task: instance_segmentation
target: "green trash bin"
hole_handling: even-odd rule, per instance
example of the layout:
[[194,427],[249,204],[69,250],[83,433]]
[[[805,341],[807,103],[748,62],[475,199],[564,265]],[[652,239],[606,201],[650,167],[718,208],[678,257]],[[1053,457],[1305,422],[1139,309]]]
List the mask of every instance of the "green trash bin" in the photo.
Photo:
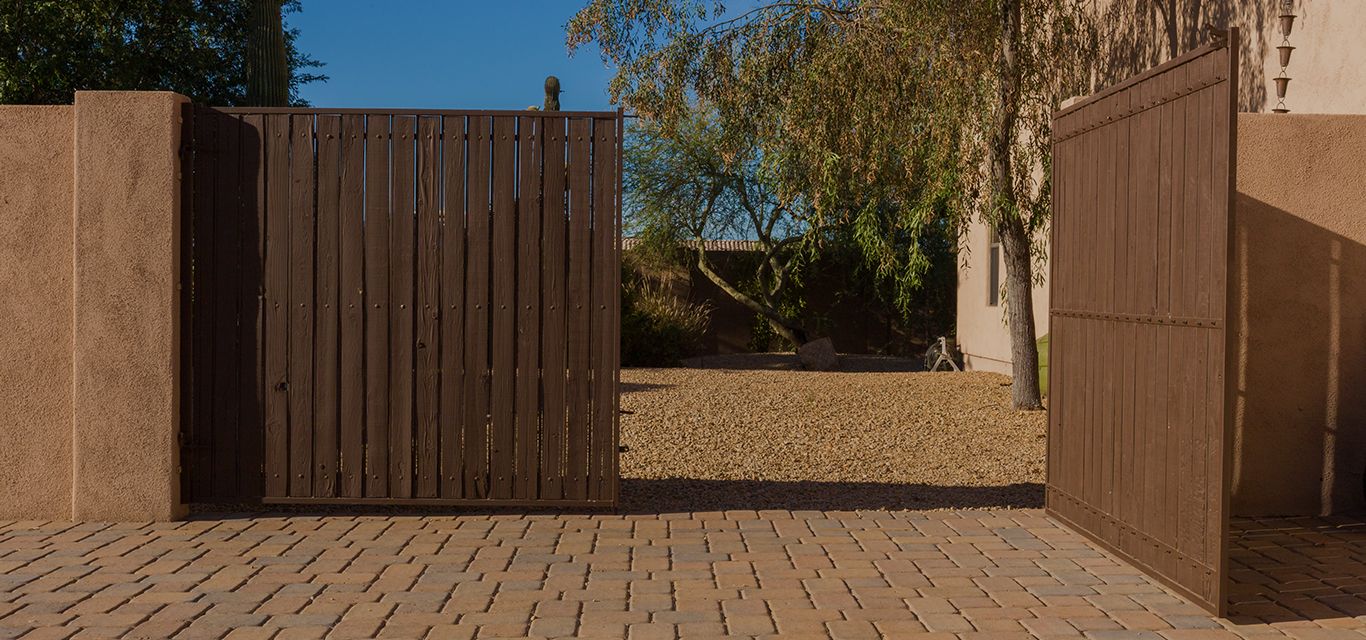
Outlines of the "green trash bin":
[[1036,345],[1038,352],[1039,380],[1040,393],[1045,397],[1048,393],[1049,339],[1049,335],[1045,334],[1036,341]]

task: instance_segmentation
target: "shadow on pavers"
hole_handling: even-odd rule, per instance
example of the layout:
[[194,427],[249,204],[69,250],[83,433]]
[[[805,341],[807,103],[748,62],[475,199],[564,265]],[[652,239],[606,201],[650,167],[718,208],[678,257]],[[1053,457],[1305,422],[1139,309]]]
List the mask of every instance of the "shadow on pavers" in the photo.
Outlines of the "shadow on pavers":
[[1294,518],[1233,518],[1230,523],[1229,560],[1230,581],[1228,619],[1239,624],[1280,623],[1366,616],[1366,518],[1333,516]]
[[878,510],[953,510],[1043,508],[1045,487],[1038,483],[1023,483],[1001,486],[947,486],[866,482],[719,480],[684,478],[649,479],[622,478],[620,508],[530,509],[523,507],[377,505],[191,504],[191,520],[273,517],[325,516],[457,516],[515,514],[596,514],[615,513],[650,514],[744,510],[831,511]]
[[968,509],[991,508],[1042,508],[1044,503],[1044,486],[1038,483],[1022,483],[1003,486],[945,486],[895,483],[737,480],[714,480],[687,478],[646,479],[623,478],[621,482],[622,509],[635,512],[676,512],[730,510],[814,510],[824,511]]

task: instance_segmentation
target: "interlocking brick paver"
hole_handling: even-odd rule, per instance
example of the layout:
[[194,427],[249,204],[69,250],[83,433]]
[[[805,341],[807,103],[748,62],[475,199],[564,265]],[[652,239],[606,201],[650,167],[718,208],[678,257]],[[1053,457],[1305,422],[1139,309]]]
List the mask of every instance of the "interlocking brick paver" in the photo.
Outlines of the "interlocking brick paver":
[[1013,640],[1087,637],[1096,640],[1228,640],[1290,635],[1301,640],[1363,640],[1366,614],[1365,542],[1344,524],[1322,520],[1234,521],[1230,620],[1219,621],[1034,511],[979,511],[914,513],[743,511],[692,514],[384,516],[201,517],[184,523],[114,525],[62,523],[0,524],[0,638],[301,638],[607,637],[632,639],[743,636],[793,638],[895,638],[915,634],[917,640]]

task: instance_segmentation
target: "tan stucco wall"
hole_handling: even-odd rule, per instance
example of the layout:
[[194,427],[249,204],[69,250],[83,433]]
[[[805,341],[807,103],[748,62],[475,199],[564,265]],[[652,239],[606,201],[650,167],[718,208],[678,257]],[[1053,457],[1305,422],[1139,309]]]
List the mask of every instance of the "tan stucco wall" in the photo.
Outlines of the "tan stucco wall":
[[1240,117],[1234,277],[1235,291],[1230,307],[1231,325],[1237,332],[1237,394],[1232,506],[1234,515],[1308,515],[1360,512],[1366,505],[1363,495],[1363,468],[1366,464],[1366,276],[1366,139],[1366,116],[1341,116],[1245,114]]
[[0,332],[0,383],[7,392],[0,401],[0,519],[59,519],[138,521],[175,519],[186,513],[179,496],[179,315],[178,300],[180,196],[179,155],[180,107],[186,99],[173,93],[77,92],[74,107],[0,107],[0,306],[5,330]]
[[[1240,79],[1240,111],[1268,113],[1277,103],[1274,78],[1281,74],[1276,46],[1282,43],[1277,16],[1282,12],[1280,0],[1087,0],[1097,21],[1103,55],[1096,76],[1096,91],[1209,42],[1202,26],[1238,26],[1241,31],[1240,56],[1244,67]],[[1297,17],[1288,43],[1296,48],[1285,74],[1291,79],[1284,105],[1294,113],[1321,113],[1353,114],[1366,112],[1366,65],[1359,64],[1366,52],[1366,3],[1361,0],[1294,0],[1292,13]]]
[[73,107],[67,106],[0,106],[0,319],[0,390],[0,496],[0,519],[65,519],[71,516],[72,438],[72,303]]
[[[989,306],[990,275],[989,266],[990,247],[988,228],[983,224],[974,221],[967,230],[964,243],[969,251],[960,253],[960,266],[958,274],[956,338],[967,370],[989,371],[1012,375],[1012,358],[1009,332],[1005,320],[1005,305]],[[1033,306],[1037,338],[1048,333],[1048,286],[1045,279],[1044,285],[1033,287]],[[1004,258],[998,255],[1001,284],[1005,282]]]
[[[1285,75],[1291,78],[1285,103],[1293,114],[1366,114],[1366,55],[1366,3],[1360,0],[1298,0],[1296,12],[1299,16],[1289,38],[1291,46],[1297,46]],[[1280,44],[1280,35],[1276,33],[1266,39],[1271,49],[1264,67],[1270,101],[1275,102],[1275,89],[1271,79],[1281,72],[1274,47]]]

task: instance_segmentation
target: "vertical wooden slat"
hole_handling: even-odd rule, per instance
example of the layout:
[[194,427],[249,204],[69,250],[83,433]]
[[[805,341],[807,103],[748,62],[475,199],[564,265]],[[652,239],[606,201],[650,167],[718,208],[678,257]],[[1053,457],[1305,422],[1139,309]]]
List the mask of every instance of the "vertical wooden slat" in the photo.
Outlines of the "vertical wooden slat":
[[[1194,427],[1199,409],[1193,387],[1200,382],[1190,360],[1199,340],[1198,333],[1186,325],[1180,329],[1179,351],[1171,355],[1180,359],[1179,419],[1175,427],[1180,432],[1180,486],[1178,531],[1173,544],[1183,556],[1177,566],[1176,577],[1183,584],[1189,584],[1193,574],[1190,561],[1197,553],[1193,541],[1203,519],[1202,504],[1196,503],[1201,490],[1196,486],[1203,481],[1193,453],[1198,445]],[[1199,247],[1197,241],[1201,223],[1200,197],[1201,183],[1209,177],[1200,162],[1201,150],[1197,147],[1210,123],[1204,121],[1201,107],[1203,89],[1198,89],[1188,104],[1188,136],[1186,162],[1187,187],[1183,230],[1180,239],[1184,276],[1180,284],[1181,316],[1196,316],[1196,299],[1199,287]],[[1193,61],[1190,69],[1194,77],[1202,79],[1208,70],[1208,55]]]
[[[1162,409],[1162,438],[1165,479],[1161,527],[1157,530],[1158,538],[1166,543],[1176,540],[1179,523],[1180,457],[1181,434],[1177,429],[1180,413],[1179,397],[1181,380],[1180,365],[1180,332],[1169,324],[1162,327],[1159,337],[1159,352],[1163,368],[1160,377],[1165,405]],[[1185,143],[1172,149],[1172,176],[1171,214],[1161,222],[1165,236],[1159,240],[1163,258],[1159,275],[1159,314],[1177,316],[1182,287],[1178,284],[1184,277],[1184,265],[1180,257],[1180,242],[1184,233],[1186,177],[1185,168]],[[1173,106],[1173,139],[1187,141],[1186,116],[1189,96],[1178,99]],[[1157,569],[1167,575],[1175,575],[1176,559],[1169,552],[1159,555]],[[1184,65],[1174,70],[1174,85],[1181,88],[1189,88],[1189,65]]]
[[[1099,309],[1114,314],[1123,306],[1124,287],[1118,275],[1124,273],[1121,262],[1127,235],[1123,219],[1118,217],[1116,200],[1124,195],[1118,192],[1117,155],[1115,148],[1116,127],[1107,126],[1096,131],[1098,162],[1098,199],[1095,211],[1101,228],[1098,245],[1099,280],[1111,284],[1100,288]],[[1122,517],[1129,507],[1127,483],[1123,482],[1123,471],[1128,463],[1125,452],[1130,434],[1122,415],[1123,384],[1123,369],[1104,365],[1099,371],[1103,391],[1097,398],[1100,410],[1096,425],[1100,446],[1098,462],[1099,506],[1107,515]],[[1099,325],[1102,358],[1107,362],[1116,362],[1117,328],[1112,322]],[[1098,103],[1098,118],[1113,118],[1117,99],[1112,96]],[[1119,531],[1107,521],[1102,526],[1102,535],[1118,543]]]
[[567,335],[568,361],[567,399],[568,419],[566,498],[580,500],[589,499],[589,452],[591,349],[590,337],[591,325],[590,297],[591,293],[590,253],[591,249],[591,119],[576,118],[569,121],[569,235],[568,256],[569,262]]
[[610,342],[613,382],[611,431],[612,437],[609,447],[608,494],[605,498],[615,507],[620,507],[620,461],[621,341],[621,303],[619,294],[622,286],[622,275],[620,266],[622,262],[622,216],[624,184],[625,107],[618,106],[612,134],[615,142],[614,180],[611,184],[613,256],[612,280],[611,289],[614,293],[609,299],[612,312],[610,331],[615,338]]
[[[1045,356],[1052,362],[1057,362],[1059,351],[1057,328],[1061,323],[1052,312],[1064,298],[1061,272],[1058,267],[1061,257],[1063,218],[1065,211],[1063,207],[1064,196],[1058,181],[1067,179],[1068,164],[1063,147],[1056,138],[1060,121],[1056,116],[1050,123],[1054,137],[1050,145],[1053,168],[1050,201],[1052,216],[1048,234],[1051,251],[1048,262],[1050,293],[1048,323],[1049,351]],[[1047,403],[1050,410],[1047,415],[1045,459],[1045,477],[1056,477],[1058,459],[1057,450],[1061,412],[1056,410],[1060,386],[1056,366],[1050,366],[1048,378],[1044,381],[1048,386],[1050,396]],[[1052,491],[1045,490],[1045,507],[1056,507]]]
[[[1076,246],[1079,221],[1074,213],[1081,180],[1080,163],[1076,153],[1077,137],[1059,143],[1064,159],[1067,173],[1061,174],[1055,187],[1063,193],[1063,209],[1058,213],[1064,249],[1053,248],[1062,252],[1065,262],[1059,262],[1058,268],[1062,272],[1060,289],[1063,302],[1062,309],[1080,309],[1076,291],[1076,274],[1081,253],[1071,250]],[[1050,397],[1050,414],[1059,413],[1058,427],[1057,460],[1054,464],[1059,487],[1074,496],[1072,478],[1076,459],[1072,457],[1074,437],[1072,432],[1078,401],[1062,403]],[[1060,341],[1059,352],[1065,363],[1059,370],[1065,396],[1070,399],[1074,397],[1072,381],[1078,358],[1074,355],[1075,323],[1072,317],[1062,317],[1059,322],[1058,335],[1052,338]],[[1067,131],[1077,116],[1075,112],[1062,118],[1062,131]]]
[[[1191,424],[1194,447],[1191,453],[1194,472],[1200,480],[1196,483],[1193,504],[1196,513],[1195,528],[1190,535],[1191,552],[1207,566],[1216,560],[1207,543],[1207,532],[1211,527],[1210,519],[1218,514],[1208,512],[1209,491],[1218,488],[1208,467],[1210,440],[1208,425],[1211,401],[1209,376],[1212,369],[1209,362],[1211,331],[1195,328],[1196,335],[1193,390],[1195,413]],[[1201,183],[1198,202],[1200,223],[1194,249],[1199,265],[1199,285],[1196,293],[1195,310],[1197,317],[1208,318],[1211,312],[1210,303],[1214,264],[1223,264],[1224,256],[1214,257],[1211,251],[1215,234],[1213,227],[1215,222],[1213,159],[1215,114],[1219,111],[1215,106],[1218,87],[1209,87],[1200,92],[1200,111],[1203,124],[1198,140]],[[1222,52],[1216,51],[1208,55],[1211,76],[1218,69],[1217,60]],[[1206,576],[1197,574],[1193,586],[1204,580]]]
[[[1124,146],[1121,150],[1124,160],[1120,170],[1126,189],[1119,205],[1132,234],[1126,248],[1126,256],[1121,263],[1121,277],[1146,265],[1142,255],[1132,249],[1142,243],[1141,236],[1150,202],[1140,196],[1148,190],[1150,175],[1144,176],[1135,162],[1143,136],[1135,136],[1136,119],[1131,118],[1127,126],[1116,127]],[[1126,370],[1126,403],[1130,408],[1132,456],[1126,456],[1126,471],[1123,481],[1126,486],[1126,499],[1131,502],[1131,513],[1142,513],[1143,486],[1141,457],[1146,448],[1142,421],[1139,417],[1141,397],[1135,387],[1142,378],[1125,366]],[[1132,351],[1132,336],[1139,331],[1138,325],[1122,328],[1126,334],[1126,348],[1121,359],[1141,360],[1142,354]],[[1131,288],[1124,302],[1130,312],[1143,312],[1137,298],[1141,287]],[[1135,108],[1141,98],[1139,91],[1127,90],[1120,105],[1127,109]],[[1136,536],[1130,536],[1127,546],[1134,544]]]
[[[1156,148],[1158,131],[1153,125],[1153,111],[1149,109],[1131,118],[1127,131],[1131,138],[1129,143],[1137,147],[1127,150],[1131,160],[1128,170],[1134,177],[1132,187],[1126,195],[1125,216],[1122,223],[1125,230],[1125,239],[1121,247],[1120,270],[1117,274],[1120,288],[1124,291],[1122,305],[1125,313],[1138,313],[1139,285],[1134,274],[1145,266],[1137,250],[1142,232],[1155,201],[1151,188],[1155,183]],[[1135,523],[1140,519],[1143,485],[1139,477],[1143,472],[1141,431],[1136,422],[1134,375],[1139,355],[1132,350],[1135,326],[1115,326],[1126,348],[1116,355],[1116,362],[1131,362],[1131,366],[1119,368],[1123,380],[1126,441],[1128,445],[1123,453],[1125,463],[1124,485],[1126,508],[1123,516],[1126,522]],[[1145,83],[1127,92],[1131,107],[1135,102],[1145,106],[1157,98],[1157,93],[1151,83]]]
[[264,294],[265,316],[263,349],[265,397],[265,495],[269,497],[285,497],[289,492],[289,360],[290,218],[289,214],[290,198],[290,117],[286,115],[266,115],[265,119],[266,131],[266,229],[264,263]]
[[339,460],[339,351],[338,274],[340,185],[339,152],[340,116],[320,115],[316,122],[317,174],[317,250],[316,261],[314,409],[315,413],[313,465],[313,496],[318,497],[336,497]]
[[616,119],[594,118],[593,123],[593,197],[592,264],[593,270],[592,301],[592,419],[590,425],[592,448],[590,486],[590,496],[598,500],[612,500],[615,483],[610,476],[616,451],[614,428],[617,366],[614,357],[613,343],[620,340],[613,330],[615,307],[620,296],[619,289],[614,287],[620,269],[616,259],[618,237],[615,224],[616,141],[614,131]]
[[[1092,505],[1100,504],[1101,483],[1100,479],[1104,462],[1102,446],[1104,429],[1108,426],[1103,412],[1108,389],[1104,386],[1105,372],[1109,369],[1104,352],[1104,323],[1094,320],[1088,323],[1090,338],[1088,348],[1088,370],[1090,377],[1098,382],[1092,390],[1088,410],[1088,444],[1087,457],[1090,461],[1086,483],[1088,501]],[[1087,274],[1091,308],[1105,311],[1105,295],[1110,285],[1101,278],[1107,253],[1102,249],[1109,240],[1106,234],[1106,220],[1095,213],[1099,211],[1104,175],[1101,164],[1102,150],[1099,135],[1088,135],[1088,161],[1092,182],[1087,194],[1088,202],[1093,220],[1089,230],[1093,246],[1099,247],[1091,261],[1092,267]],[[1101,529],[1098,510],[1087,514],[1087,525],[1090,530],[1099,532]],[[1089,117],[1094,121],[1100,118],[1100,103],[1091,105]]]
[[232,115],[216,114],[216,126],[213,219],[214,291],[213,376],[214,476],[213,495],[222,498],[236,497],[238,464],[239,403],[240,363],[238,356],[238,305],[240,297],[240,261],[234,259],[240,252],[240,231],[238,182],[240,121]]
[[545,148],[541,247],[543,274],[542,306],[544,310],[542,352],[544,410],[542,426],[543,443],[541,495],[543,499],[559,499],[564,497],[564,485],[567,427],[565,395],[566,387],[566,257],[567,235],[565,160],[566,121],[562,117],[543,118]]
[[289,221],[290,231],[290,320],[288,388],[290,419],[290,496],[310,496],[312,491],[312,456],[314,432],[313,375],[315,244],[315,161],[313,116],[308,115],[292,115],[291,120]]
[[489,173],[492,153],[491,124],[486,116],[469,117],[467,135],[467,165],[466,253],[465,390],[467,409],[465,420],[465,482],[464,493],[467,498],[489,498],[489,395],[490,391],[489,340],[490,215],[491,209]]
[[465,334],[464,327],[467,310],[465,304],[465,222],[466,199],[465,178],[465,118],[457,116],[443,117],[442,130],[443,209],[441,235],[441,299],[442,307],[440,334],[441,358],[441,497],[458,498],[466,497],[463,486],[466,417]]
[[366,116],[364,258],[366,323],[365,321],[366,402],[365,493],[367,497],[389,497],[389,318],[390,212],[390,124],[388,116]]
[[241,286],[239,391],[241,399],[239,445],[239,496],[246,498],[261,496],[263,491],[264,411],[263,384],[263,334],[264,310],[262,302],[266,199],[265,127],[262,115],[244,115],[241,120],[239,142],[241,167],[239,175],[242,182],[239,188]]
[[338,494],[344,497],[361,497],[365,495],[365,358],[365,285],[364,276],[365,120],[363,115],[341,115],[339,142],[339,261],[340,361],[340,470]]
[[491,447],[490,451],[491,497],[498,499],[510,499],[513,495],[513,475],[516,463],[514,405],[515,401],[516,285],[516,119],[509,117],[493,117],[493,169],[492,184],[493,210],[492,233],[492,354]]
[[415,191],[415,148],[416,122],[414,116],[394,116],[392,122],[391,150],[392,158],[390,226],[390,337],[389,346],[390,368],[390,397],[389,452],[390,498],[408,498],[413,496],[414,340],[414,257],[416,226]]
[[517,276],[517,332],[516,413],[516,453],[517,469],[514,486],[514,497],[521,500],[536,499],[538,495],[541,438],[539,433],[540,415],[540,334],[541,259],[540,236],[542,123],[547,118],[525,117],[517,120],[518,147]]
[[417,214],[418,242],[415,257],[417,261],[417,332],[416,357],[417,463],[417,498],[438,498],[441,476],[440,463],[440,343],[439,338],[441,257],[439,244],[440,184],[440,118],[422,117],[418,124],[418,169]]
[[[177,229],[177,249],[176,298],[179,308],[177,349],[180,360],[177,364],[178,401],[181,407],[177,427],[181,435],[179,455],[182,465],[193,463],[192,450],[185,447],[193,441],[195,412],[194,398],[195,388],[193,351],[194,321],[193,251],[194,243],[195,167],[194,163],[195,117],[196,106],[192,103],[181,103],[179,110],[179,129],[180,141],[178,171],[179,202],[181,219]],[[190,473],[181,472],[178,485],[182,500],[190,503],[197,501]]]
[[[1165,376],[1165,354],[1145,355],[1144,368],[1145,390],[1145,434],[1144,446],[1145,466],[1140,472],[1145,505],[1142,524],[1145,533],[1155,534],[1161,529],[1164,510],[1156,506],[1162,504],[1165,482],[1162,476],[1165,463],[1165,423],[1156,418],[1156,413],[1160,408],[1164,414],[1165,408],[1152,406],[1155,398],[1154,388]],[[1149,276],[1152,280],[1151,287],[1144,291],[1147,301],[1143,313],[1158,314],[1160,307],[1159,300],[1166,285],[1161,282],[1160,272],[1166,268],[1166,260],[1161,246],[1171,215],[1171,196],[1173,176],[1171,159],[1175,141],[1172,132],[1175,104],[1168,103],[1159,107],[1158,123],[1160,138],[1158,154],[1159,171],[1156,183],[1152,188],[1156,191],[1156,206],[1147,245],[1143,249]],[[1156,351],[1158,328],[1148,327],[1144,334],[1152,336],[1153,344],[1139,344],[1139,350]],[[1164,74],[1163,91],[1175,90],[1178,69]],[[1157,563],[1157,556],[1150,544],[1144,559],[1151,564]]]
[[192,421],[193,428],[188,469],[194,491],[200,497],[209,497],[216,489],[213,482],[214,464],[214,410],[216,396],[213,340],[216,330],[216,288],[214,276],[217,262],[214,253],[217,246],[215,231],[216,141],[220,117],[215,111],[197,108],[194,122],[195,134],[194,143],[198,148],[194,156],[195,181],[192,261],[193,299],[193,331],[191,340],[195,414]]

